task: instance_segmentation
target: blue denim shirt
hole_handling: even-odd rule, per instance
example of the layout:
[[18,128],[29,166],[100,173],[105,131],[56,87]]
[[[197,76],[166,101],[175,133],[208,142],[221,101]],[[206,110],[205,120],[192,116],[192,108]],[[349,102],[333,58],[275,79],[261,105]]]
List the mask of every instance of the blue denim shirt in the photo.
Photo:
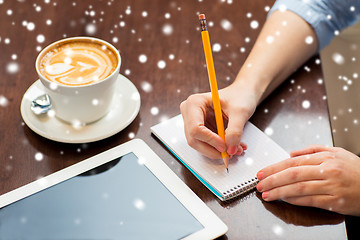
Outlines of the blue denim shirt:
[[284,11],[285,9],[293,12],[302,18],[312,26],[317,36],[320,50],[326,46],[341,30],[356,23],[360,18],[360,0],[277,0],[269,13],[269,15],[276,10]]

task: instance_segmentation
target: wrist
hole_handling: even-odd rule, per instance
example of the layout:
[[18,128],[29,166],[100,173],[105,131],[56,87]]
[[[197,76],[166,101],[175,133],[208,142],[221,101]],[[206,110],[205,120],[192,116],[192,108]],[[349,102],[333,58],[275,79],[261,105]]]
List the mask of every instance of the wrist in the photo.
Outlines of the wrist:
[[[242,90],[240,91],[245,91],[252,95],[256,101],[257,105],[261,102],[268,86],[271,81],[270,77],[266,75],[255,74],[253,73],[257,73],[261,72],[256,70],[258,69],[252,69],[251,70],[252,66],[246,66],[244,65],[231,85],[233,87]],[[245,69],[243,68],[249,68],[247,69],[243,70]]]

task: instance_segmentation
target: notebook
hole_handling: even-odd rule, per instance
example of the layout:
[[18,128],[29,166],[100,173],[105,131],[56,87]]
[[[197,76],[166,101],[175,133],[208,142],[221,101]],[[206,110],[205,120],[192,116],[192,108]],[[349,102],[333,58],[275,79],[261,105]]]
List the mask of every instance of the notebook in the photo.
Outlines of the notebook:
[[257,172],[266,166],[288,158],[289,154],[284,150],[265,134],[250,122],[245,125],[244,131],[242,137],[242,141],[246,143],[248,148],[242,156],[234,156],[229,162],[229,172],[227,172],[222,159],[213,160],[202,155],[188,145],[185,137],[183,120],[181,114],[151,127],[151,131],[201,182],[221,200],[224,201],[231,199],[254,189],[259,180],[256,177]]

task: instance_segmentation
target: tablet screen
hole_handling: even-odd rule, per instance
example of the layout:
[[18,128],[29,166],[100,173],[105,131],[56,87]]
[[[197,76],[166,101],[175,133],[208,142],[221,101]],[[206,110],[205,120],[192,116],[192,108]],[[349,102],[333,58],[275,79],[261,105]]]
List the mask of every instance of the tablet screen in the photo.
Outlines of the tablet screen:
[[201,224],[171,193],[132,152],[80,175],[67,180],[0,209],[0,239],[180,239],[204,228]]

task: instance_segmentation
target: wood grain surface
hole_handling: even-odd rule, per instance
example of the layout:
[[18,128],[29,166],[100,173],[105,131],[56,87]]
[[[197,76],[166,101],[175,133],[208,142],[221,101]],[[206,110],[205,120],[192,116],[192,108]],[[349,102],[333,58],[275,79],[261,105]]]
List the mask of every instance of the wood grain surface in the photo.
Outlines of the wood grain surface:
[[[180,113],[179,104],[191,94],[210,91],[208,82],[197,14],[205,13],[207,18],[219,88],[223,88],[232,82],[250,51],[274,1],[254,0],[215,1],[173,0],[130,0],[118,1],[110,0],[56,1],[0,0],[0,190],[2,194],[134,138],[142,138],[164,161],[229,227],[228,233],[219,239],[346,239],[344,216],[319,209],[293,206],[282,202],[264,202],[256,191],[230,202],[221,202],[184,167],[150,132],[151,126]],[[134,83],[141,95],[141,106],[139,114],[129,126],[114,136],[93,143],[75,144],[58,143],[39,136],[25,125],[20,113],[20,104],[24,93],[37,78],[34,63],[40,50],[56,40],[73,36],[92,36],[106,40],[120,50],[122,61],[120,72]],[[315,56],[302,66],[282,85],[259,106],[251,121],[287,151],[298,149],[314,143],[332,145],[326,97],[319,57]],[[141,61],[141,56],[146,56],[146,62]]]

